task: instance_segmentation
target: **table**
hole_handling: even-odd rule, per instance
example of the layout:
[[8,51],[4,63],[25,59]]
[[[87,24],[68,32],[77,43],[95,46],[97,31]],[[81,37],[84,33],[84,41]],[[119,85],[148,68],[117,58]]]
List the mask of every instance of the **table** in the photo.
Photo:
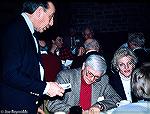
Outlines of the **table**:
[[105,112],[101,112],[100,114],[150,114],[150,102],[144,102],[146,101],[143,102],[131,103],[127,105],[122,106],[109,110]]

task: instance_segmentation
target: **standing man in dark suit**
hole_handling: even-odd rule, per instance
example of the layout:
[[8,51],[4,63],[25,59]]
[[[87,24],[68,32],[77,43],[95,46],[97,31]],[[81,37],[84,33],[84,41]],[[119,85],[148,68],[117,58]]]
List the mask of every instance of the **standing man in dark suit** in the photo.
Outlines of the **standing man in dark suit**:
[[55,7],[53,3],[51,1],[39,0],[32,0],[24,2],[23,7],[23,11],[21,15],[17,18],[15,22],[10,25],[5,34],[4,37],[2,44],[3,44],[2,51],[3,60],[2,79],[2,83],[0,83],[0,92],[1,90],[0,97],[0,113],[21,113],[36,114],[37,112],[38,105],[38,101],[41,96],[45,94],[51,97],[53,97],[57,95],[59,96],[63,96],[64,90],[58,83],[54,82],[45,82],[43,81],[44,77],[44,71],[42,66],[40,62],[38,47],[38,43],[35,36],[32,34],[36,31],[41,33],[42,32],[47,29],[51,26],[53,25],[53,20],[55,11]]

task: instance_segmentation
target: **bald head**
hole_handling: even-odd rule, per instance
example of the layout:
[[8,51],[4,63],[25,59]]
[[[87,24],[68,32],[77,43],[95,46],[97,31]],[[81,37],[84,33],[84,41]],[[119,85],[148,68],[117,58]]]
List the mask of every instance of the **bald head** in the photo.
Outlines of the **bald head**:
[[93,50],[97,51],[98,53],[100,46],[97,40],[95,39],[87,39],[84,44],[84,46],[86,51]]

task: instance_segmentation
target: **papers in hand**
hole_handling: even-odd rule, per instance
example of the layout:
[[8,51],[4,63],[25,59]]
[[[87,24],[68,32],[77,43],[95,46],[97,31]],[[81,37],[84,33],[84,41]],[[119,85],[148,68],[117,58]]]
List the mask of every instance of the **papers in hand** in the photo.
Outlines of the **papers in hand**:
[[71,88],[71,84],[69,83],[65,84],[60,84],[60,86],[64,89],[70,89]]

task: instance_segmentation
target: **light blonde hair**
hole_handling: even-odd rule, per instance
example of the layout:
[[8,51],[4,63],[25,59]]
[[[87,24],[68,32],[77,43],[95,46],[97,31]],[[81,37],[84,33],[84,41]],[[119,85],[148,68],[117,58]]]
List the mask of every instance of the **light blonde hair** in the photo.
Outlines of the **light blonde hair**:
[[118,62],[117,61],[121,58],[126,57],[124,56],[128,56],[132,57],[132,62],[135,66],[138,60],[137,59],[137,58],[132,50],[128,48],[119,48],[115,53],[113,58],[111,62],[111,66],[114,70],[118,71]]

